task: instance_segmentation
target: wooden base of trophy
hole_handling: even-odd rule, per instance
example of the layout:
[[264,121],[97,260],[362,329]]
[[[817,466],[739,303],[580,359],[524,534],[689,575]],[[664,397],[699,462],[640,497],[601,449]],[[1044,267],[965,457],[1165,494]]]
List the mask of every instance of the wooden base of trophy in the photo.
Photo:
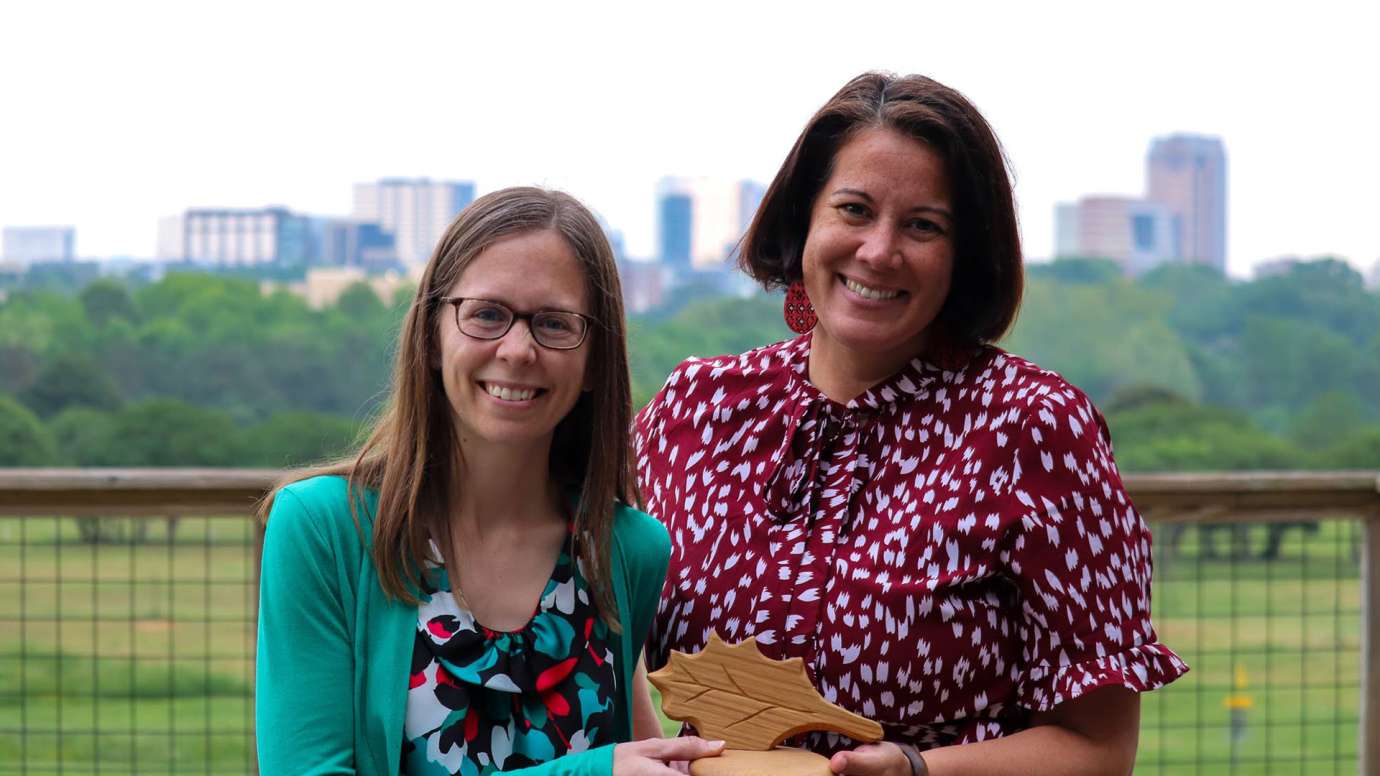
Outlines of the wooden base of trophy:
[[778,748],[764,751],[725,749],[720,756],[701,758],[690,763],[690,776],[832,776],[828,758],[805,750],[789,748]]

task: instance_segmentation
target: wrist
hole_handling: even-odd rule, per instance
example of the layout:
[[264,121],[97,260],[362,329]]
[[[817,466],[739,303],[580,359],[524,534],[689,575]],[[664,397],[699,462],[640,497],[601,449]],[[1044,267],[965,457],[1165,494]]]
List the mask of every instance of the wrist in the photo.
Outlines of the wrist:
[[929,769],[923,757],[919,751],[915,746],[908,744],[900,744],[899,747],[909,763],[910,769],[910,776],[929,776]]

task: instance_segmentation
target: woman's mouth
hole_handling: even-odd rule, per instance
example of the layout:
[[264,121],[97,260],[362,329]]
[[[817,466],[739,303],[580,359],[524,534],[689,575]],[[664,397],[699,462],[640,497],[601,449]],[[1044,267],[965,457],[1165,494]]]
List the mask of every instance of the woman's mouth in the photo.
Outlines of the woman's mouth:
[[529,401],[546,391],[544,389],[527,386],[502,385],[496,383],[483,382],[479,383],[489,395],[502,401],[515,402]]
[[886,301],[900,297],[904,292],[898,289],[883,289],[867,286],[857,282],[845,276],[840,275],[845,287],[854,293],[866,299],[877,301]]

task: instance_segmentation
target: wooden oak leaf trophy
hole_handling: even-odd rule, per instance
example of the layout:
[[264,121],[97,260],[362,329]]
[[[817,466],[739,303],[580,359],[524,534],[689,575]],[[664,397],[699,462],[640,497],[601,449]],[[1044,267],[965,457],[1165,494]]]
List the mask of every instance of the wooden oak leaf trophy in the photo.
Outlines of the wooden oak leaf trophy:
[[661,693],[663,711],[669,718],[690,723],[702,738],[727,742],[722,756],[704,758],[691,762],[691,776],[829,776],[828,758],[803,750],[777,747],[786,738],[808,731],[836,731],[862,743],[880,741],[883,732],[879,724],[829,703],[813,688],[800,657],[782,661],[768,659],[759,651],[754,637],[730,647],[714,633],[703,650],[692,655],[672,651],[668,664],[648,677]]

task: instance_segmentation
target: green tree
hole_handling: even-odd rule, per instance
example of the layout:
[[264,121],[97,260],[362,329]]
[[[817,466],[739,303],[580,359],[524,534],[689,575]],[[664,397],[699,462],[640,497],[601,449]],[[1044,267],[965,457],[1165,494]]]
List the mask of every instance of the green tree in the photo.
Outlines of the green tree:
[[1003,346],[1065,376],[1100,403],[1124,385],[1157,384],[1194,400],[1201,395],[1202,385],[1184,342],[1162,320],[1171,302],[1162,294],[1145,290],[1118,276],[1100,284],[1084,282],[1070,284],[1037,277],[1028,284],[1025,299],[1017,325]]
[[707,357],[741,352],[794,336],[784,324],[781,295],[764,295],[743,299],[720,299],[689,304],[672,317],[661,321],[634,318],[629,325],[629,355],[635,407],[641,408],[661,388],[668,374],[682,361],[691,356]]
[[1308,459],[1290,444],[1260,428],[1242,413],[1224,408],[1196,405],[1176,397],[1161,401],[1138,401],[1107,412],[1107,417],[1119,466],[1126,471],[1197,471],[1301,468]]
[[1327,468],[1346,469],[1380,470],[1380,426],[1373,425],[1355,430],[1340,439],[1331,447],[1322,454],[1321,459]]
[[16,394],[27,388],[36,378],[40,363],[38,355],[31,349],[22,343],[0,343],[0,392]]
[[244,431],[246,453],[244,464],[268,467],[296,467],[320,462],[340,456],[350,451],[358,430],[354,423],[342,418],[316,413],[295,411],[274,414],[265,421]]
[[1344,336],[1314,323],[1252,314],[1246,320],[1240,341],[1241,357],[1245,370],[1238,378],[1246,381],[1246,409],[1274,411],[1286,417],[1304,406],[1318,396],[1333,391],[1348,391],[1355,383],[1357,362],[1356,349]]
[[1120,264],[1109,259],[1092,257],[1065,257],[1046,263],[1033,263],[1027,265],[1027,274],[1034,278],[1046,279],[1069,285],[1078,284],[1106,285],[1122,278],[1126,274]]
[[340,313],[350,318],[361,321],[369,321],[381,317],[385,312],[385,308],[378,296],[366,282],[356,282],[346,289],[337,300],[335,307]]
[[83,312],[73,299],[59,294],[46,292],[25,292],[14,294],[0,304],[0,344],[21,345],[38,354],[70,349],[69,344],[78,341],[88,326]]
[[122,320],[130,322],[137,322],[139,315],[132,298],[123,284],[110,280],[101,280],[88,285],[79,295],[87,319],[95,327],[103,327],[116,320]]
[[32,467],[53,465],[58,462],[58,454],[51,435],[35,415],[27,408],[8,396],[0,395],[0,466]]
[[116,439],[112,413],[88,407],[74,406],[63,410],[49,420],[48,427],[64,465],[77,466],[119,465],[125,463],[119,459],[120,447]]
[[239,465],[243,460],[241,434],[228,414],[222,411],[198,407],[177,400],[156,399],[129,405],[113,416],[110,444],[105,450],[93,451],[93,464],[108,466],[185,467],[207,466],[214,467]]
[[1353,394],[1344,391],[1334,390],[1317,396],[1291,419],[1288,429],[1288,438],[1301,448],[1316,451],[1331,447],[1365,425],[1367,409]]
[[73,353],[64,353],[50,360],[40,371],[34,382],[21,395],[21,399],[40,416],[47,418],[65,408],[81,406],[102,409],[115,409],[121,404],[121,397],[109,375],[94,362],[85,356]]
[[1380,304],[1375,296],[1366,291],[1362,276],[1346,262],[1336,259],[1325,258],[1297,264],[1282,274],[1268,276],[1242,286],[1239,292],[1243,309],[1249,310],[1254,314],[1297,322],[1304,322],[1343,337],[1356,346],[1366,343],[1380,330]]
[[1210,347],[1235,333],[1241,316],[1240,305],[1235,299],[1235,291],[1225,276],[1214,268],[1199,264],[1167,263],[1159,266],[1141,278],[1138,285],[1144,289],[1161,294],[1170,302],[1164,320],[1187,341],[1203,347]]

